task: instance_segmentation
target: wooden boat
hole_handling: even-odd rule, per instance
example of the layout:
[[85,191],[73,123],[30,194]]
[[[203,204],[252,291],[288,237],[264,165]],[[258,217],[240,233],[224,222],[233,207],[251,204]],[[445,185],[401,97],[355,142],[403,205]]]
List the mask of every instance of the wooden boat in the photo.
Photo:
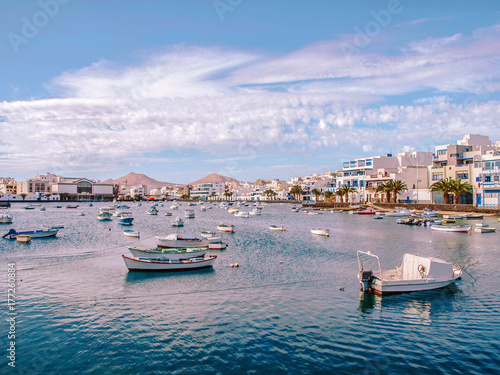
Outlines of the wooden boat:
[[131,230],[124,230],[123,233],[125,236],[132,237],[134,237],[139,238],[140,236],[140,232]]
[[144,248],[130,247],[129,250],[134,257],[157,258],[164,256],[170,259],[186,259],[199,257],[203,257],[208,250],[208,247],[182,248],[163,248],[159,247],[155,248]]
[[476,232],[481,233],[491,233],[496,231],[496,228],[491,227],[487,227],[481,226],[483,227],[477,227],[473,230]]
[[437,231],[454,232],[467,233],[471,230],[472,226],[471,225],[455,226],[434,225],[433,225],[429,226],[433,231]]
[[57,235],[58,231],[57,229],[44,229],[40,230],[26,231],[18,232],[13,229],[9,229],[11,230],[3,236],[3,238],[14,239],[16,239],[17,236],[22,235],[27,235],[31,236],[32,239],[37,238],[52,237]]
[[17,242],[26,243],[30,243],[31,241],[31,236],[29,235],[23,234],[25,235],[18,235],[16,236]]
[[270,225],[269,228],[272,231],[286,231],[286,229],[282,226]]
[[[404,254],[401,266],[391,270],[381,270],[380,261],[378,257],[370,252],[357,251],[358,265],[359,269],[358,276],[361,286],[361,290],[365,292],[374,292],[380,294],[401,293],[430,290],[445,287],[453,283],[462,276],[462,269],[456,268],[452,264],[439,259],[410,254]],[[363,263],[362,257],[366,259],[370,257],[376,258],[378,265],[378,270],[374,271],[365,267]]]
[[219,242],[211,243],[209,244],[208,248],[211,250],[222,250],[226,248],[227,248],[227,243],[221,242],[223,241],[217,241]]
[[175,227],[180,227],[184,226],[184,224],[183,220],[178,217],[176,219],[171,222],[171,225]]
[[224,232],[227,232],[234,233],[234,225],[226,223],[220,223],[217,228],[217,230]]
[[315,235],[329,236],[329,229],[319,228],[317,229],[311,229],[311,233]]
[[167,248],[181,248],[204,247],[208,247],[209,244],[219,241],[221,237],[214,237],[201,239],[197,238],[186,238],[180,237],[176,234],[171,234],[165,237],[155,236],[156,242],[158,247]]
[[456,223],[456,220],[454,219],[444,219],[443,221],[442,219],[442,224],[449,224]]
[[5,224],[12,223],[13,219],[13,215],[9,212],[4,212],[0,213],[0,224]]
[[170,259],[164,256],[157,258],[134,258],[123,255],[122,256],[128,269],[132,271],[176,271],[200,269],[210,267],[212,267],[217,257],[216,255],[204,258],[192,258],[184,260],[178,259]]

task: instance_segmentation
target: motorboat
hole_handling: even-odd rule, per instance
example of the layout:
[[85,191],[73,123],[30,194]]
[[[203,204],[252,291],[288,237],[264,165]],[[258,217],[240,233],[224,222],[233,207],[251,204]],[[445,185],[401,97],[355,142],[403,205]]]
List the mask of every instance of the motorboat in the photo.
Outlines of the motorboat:
[[286,230],[283,226],[271,225],[270,224],[269,229],[272,231],[286,231]]
[[467,233],[471,230],[472,226],[470,225],[455,226],[435,225],[431,225],[430,228],[431,230],[435,231],[454,232]]
[[191,270],[212,267],[217,257],[216,255],[204,258],[193,258],[182,260],[173,258],[173,259],[162,256],[158,258],[135,258],[122,255],[123,258],[128,269],[132,271],[172,271]]
[[465,217],[460,214],[455,214],[457,215],[451,214],[445,214],[447,215],[442,215],[443,219],[462,219]]
[[253,216],[257,215],[261,215],[262,213],[261,209],[259,208],[254,208],[253,210],[249,212],[249,215],[253,215]]
[[385,216],[394,217],[405,217],[410,215],[414,213],[414,210],[409,210],[404,207],[395,207],[395,211],[384,212]]
[[233,214],[237,213],[238,211],[238,207],[230,207],[232,208],[228,208],[228,213]]
[[80,206],[78,205],[68,205],[67,204],[66,209],[76,209]]
[[195,213],[193,209],[186,209],[185,212],[185,218],[190,218],[188,219],[195,218]]
[[119,205],[117,208],[117,209],[122,210],[126,210],[130,209],[130,206],[126,205]]
[[174,227],[180,227],[184,226],[184,224],[183,220],[178,217],[176,217],[176,219],[171,222],[171,225]]
[[382,219],[385,217],[378,215],[376,215],[372,218],[375,219]]
[[27,204],[29,205],[26,205],[25,204],[24,209],[29,210],[34,210],[35,208],[35,206],[33,205]]
[[172,216],[172,213],[170,212],[165,212],[165,216]]
[[201,237],[208,238],[214,237],[215,236],[215,232],[211,231],[202,231],[201,233]]
[[227,248],[227,244],[220,240],[221,241],[213,242],[215,243],[210,243],[208,247],[211,250],[222,250],[226,248]]
[[24,231],[18,232],[14,229],[10,229],[10,231],[4,235],[3,234],[3,238],[14,239],[19,235],[27,235],[31,236],[32,240],[34,238],[38,238],[53,237],[57,235],[58,231],[57,229],[45,229],[29,231]]
[[[402,265],[391,270],[381,270],[380,261],[378,257],[369,251],[357,251],[358,265],[359,269],[358,276],[361,286],[361,290],[365,292],[374,292],[379,294],[400,293],[430,290],[445,287],[453,283],[462,276],[462,268],[456,268],[452,264],[436,258],[420,256],[416,254],[405,254],[403,257]],[[367,260],[373,258],[377,260],[378,266],[378,270],[374,271],[364,267],[363,258]]]
[[489,224],[482,222],[484,223],[478,223],[474,229],[475,232],[482,233],[491,233],[496,231],[496,228],[489,227]]
[[328,237],[330,234],[329,235],[330,230],[329,229],[319,228],[317,229],[311,229],[311,233],[315,235],[319,235]]
[[140,236],[140,232],[138,231],[128,230],[124,230],[123,233],[125,236],[130,237],[134,237],[139,238]]
[[430,217],[435,217],[441,212],[439,211],[435,211],[431,209],[427,208],[424,208],[422,214],[423,216]]
[[112,214],[110,212],[106,211],[100,211],[97,215],[97,219],[100,221],[107,221],[111,220],[112,216]]
[[153,248],[148,248],[128,247],[129,250],[134,257],[158,258],[159,257],[164,256],[170,259],[186,259],[198,257],[203,257],[208,250],[208,247],[199,247],[177,248],[163,248],[159,247]]
[[156,215],[158,214],[158,210],[157,210],[156,206],[151,206],[149,210],[148,209],[147,214],[152,215]]
[[221,223],[217,226],[217,230],[218,230],[222,232],[227,232],[234,233],[234,225],[226,223]]
[[460,215],[461,217],[468,220],[483,219],[484,217],[484,215],[482,214],[475,214],[469,213],[465,213]]
[[41,207],[40,210],[41,211],[46,211],[46,208],[45,207]]
[[246,218],[250,218],[250,216],[249,212],[247,212],[237,211],[239,212],[235,212],[234,215],[236,217]]
[[219,241],[221,237],[202,238],[204,239],[196,238],[185,238],[181,237],[174,233],[169,235],[165,237],[155,236],[156,242],[158,247],[167,248],[178,248],[201,247],[208,247],[209,244]]
[[132,223],[134,219],[132,215],[132,212],[121,212],[119,216],[118,217],[118,223],[122,225],[132,225]]
[[12,223],[13,219],[13,215],[9,212],[4,212],[0,213],[0,224],[5,224]]
[[179,208],[179,205],[175,203],[171,205],[170,208],[170,209],[174,210]]

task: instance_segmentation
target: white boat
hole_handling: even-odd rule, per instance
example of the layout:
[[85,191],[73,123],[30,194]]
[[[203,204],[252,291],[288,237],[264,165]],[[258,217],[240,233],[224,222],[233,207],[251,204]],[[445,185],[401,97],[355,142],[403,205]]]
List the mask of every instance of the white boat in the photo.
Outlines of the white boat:
[[286,231],[286,230],[283,226],[271,225],[270,224],[269,229],[272,231]]
[[254,208],[253,210],[249,212],[249,214],[254,216],[256,215],[260,215],[262,214],[261,209],[257,208]]
[[443,219],[463,219],[464,217],[460,214],[455,214],[457,215],[451,214],[445,214],[447,215],[442,215]]
[[297,212],[300,210],[296,207],[292,207],[291,211],[293,212]]
[[185,212],[185,218],[195,218],[195,213],[193,209],[186,209]]
[[10,229],[10,231],[4,235],[3,234],[3,238],[14,239],[16,239],[17,236],[22,235],[27,235],[31,236],[32,240],[34,238],[38,238],[53,237],[57,235],[58,231],[57,229],[47,229],[28,231],[24,231],[18,232],[13,229]]
[[208,247],[209,243],[214,243],[220,240],[220,237],[214,237],[201,239],[199,238],[186,238],[180,237],[176,234],[171,234],[165,237],[155,236],[156,242],[158,247],[167,248],[178,248],[201,247]]
[[172,213],[170,212],[165,212],[165,216],[172,216]]
[[484,215],[482,214],[475,214],[469,213],[465,213],[460,215],[462,218],[470,220],[473,219],[483,219],[484,217]]
[[0,224],[3,224],[12,223],[13,219],[13,215],[9,212],[4,212],[0,213]]
[[250,214],[247,212],[237,211],[239,212],[234,213],[234,216],[237,217],[246,218],[250,218]]
[[112,216],[113,215],[109,212],[105,211],[100,211],[97,215],[97,219],[100,221],[107,221],[111,220]]
[[233,214],[237,213],[238,211],[238,207],[230,207],[232,208],[228,208],[228,213]]
[[147,212],[147,214],[152,215],[156,215],[158,214],[158,210],[157,210],[156,206],[151,206],[151,207]]
[[131,230],[124,230],[123,233],[125,236],[132,237],[134,237],[139,238],[140,236],[140,232]]
[[129,270],[144,271],[174,271],[200,269],[208,267],[212,267],[217,257],[215,255],[205,258],[192,258],[184,260],[178,259],[170,259],[164,256],[157,258],[134,258],[122,255],[126,265]]
[[35,209],[35,205],[28,205],[30,204],[26,205],[25,204],[24,209],[28,210],[32,210]]
[[455,226],[435,225],[431,225],[430,228],[431,230],[436,231],[454,232],[467,233],[471,230],[472,226],[471,225]]
[[119,205],[117,208],[117,209],[122,210],[126,210],[130,209],[130,206],[126,205]]
[[133,212],[120,212],[120,213],[118,216],[118,223],[122,225],[132,225],[132,223],[134,219],[132,213]]
[[234,231],[234,225],[226,223],[220,223],[217,228],[217,230],[224,232],[228,232],[233,233]]
[[330,230],[329,229],[319,228],[317,229],[311,229],[311,233],[315,235],[318,235],[327,236],[328,238]]
[[496,231],[496,228],[488,227],[490,226],[486,223],[478,223],[475,228],[474,231],[480,233],[491,233]]
[[184,224],[183,220],[178,217],[176,217],[176,219],[171,222],[171,225],[175,227],[180,227],[184,226]]
[[424,207],[422,214],[423,216],[430,217],[435,217],[441,212],[439,211],[435,211],[431,209],[425,208]]
[[186,259],[199,257],[203,257],[208,250],[208,247],[179,248],[146,248],[130,247],[129,250],[134,257],[157,258],[164,256],[170,259]]
[[[373,292],[381,294],[396,293],[401,293],[436,289],[445,287],[453,283],[462,276],[462,269],[455,268],[452,264],[439,259],[410,254],[404,254],[401,266],[391,270],[381,270],[380,261],[378,257],[370,252],[357,251],[358,264],[359,268],[358,279],[361,285],[361,290],[367,292]],[[361,256],[367,259],[370,257],[376,258],[378,265],[378,270],[365,269]]]
[[403,217],[408,216],[414,213],[414,210],[409,210],[404,207],[395,207],[395,211],[385,212],[385,216],[396,217]]
[[201,237],[206,238],[208,238],[215,237],[215,232],[211,231],[202,231],[201,233]]
[[206,212],[206,207],[202,206],[200,206],[200,211],[202,212]]
[[179,205],[175,203],[171,205],[170,208],[171,209],[173,209],[174,210],[179,208]]

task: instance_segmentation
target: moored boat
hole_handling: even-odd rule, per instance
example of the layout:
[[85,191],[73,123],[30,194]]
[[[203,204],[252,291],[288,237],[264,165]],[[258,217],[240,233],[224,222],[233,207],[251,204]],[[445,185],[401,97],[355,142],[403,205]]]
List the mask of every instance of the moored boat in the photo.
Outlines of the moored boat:
[[473,230],[476,232],[481,233],[491,233],[496,231],[496,228],[492,227],[477,227]]
[[455,232],[463,233],[467,233],[471,230],[472,226],[470,225],[455,226],[435,225],[431,225],[430,228],[434,231]]
[[270,224],[269,229],[272,231],[286,231],[286,230],[283,226],[271,225]]
[[319,228],[317,229],[311,229],[311,233],[315,235],[320,235],[328,237],[330,234],[329,235],[330,230],[329,229]]
[[118,223],[122,225],[132,225],[134,219],[132,215],[132,212],[121,212],[118,217]]
[[195,218],[195,213],[193,209],[186,209],[185,212],[185,218],[190,218],[188,219]]
[[208,238],[215,237],[215,232],[211,231],[202,231],[201,233],[201,237]]
[[52,237],[57,235],[58,231],[57,229],[45,229],[29,231],[24,231],[18,232],[13,229],[9,229],[11,230],[3,236],[3,238],[14,239],[19,235],[29,235],[33,240],[33,238],[37,238]]
[[201,239],[199,238],[187,238],[181,237],[176,234],[171,234],[165,237],[155,236],[156,242],[158,247],[167,248],[177,248],[200,247],[208,247],[209,244],[219,241],[221,237],[214,237]]
[[[456,268],[452,264],[439,259],[410,254],[404,254],[401,266],[391,270],[382,270],[380,264],[379,258],[369,252],[358,251],[357,254],[359,271],[358,276],[361,286],[361,290],[365,292],[373,292],[381,294],[398,293],[421,291],[436,289],[445,287],[453,283],[462,276],[462,269]],[[366,269],[365,268],[361,257],[371,257],[376,258],[378,265],[378,270]]]
[[123,233],[126,236],[130,237],[134,237],[139,238],[140,236],[140,232],[138,231],[128,230],[124,230]]
[[164,256],[157,258],[134,258],[123,255],[122,256],[128,269],[136,271],[172,271],[191,270],[212,267],[217,257],[216,255],[204,258],[192,258],[184,260],[178,259],[170,259]]
[[176,217],[176,219],[171,222],[171,225],[175,227],[180,227],[184,226],[184,224],[183,220],[178,217]]
[[157,210],[156,206],[151,206],[149,210],[148,209],[147,214],[152,215],[156,215],[158,214],[158,210]]
[[97,215],[97,220],[102,221],[107,221],[111,220],[112,216],[112,214],[110,212],[106,211],[100,211]]
[[249,218],[250,216],[249,212],[238,211],[234,213],[234,216],[237,217],[245,218]]
[[208,248],[211,250],[222,250],[226,248],[227,248],[227,243],[225,243],[222,241],[217,241],[219,242],[210,243]]
[[13,219],[13,215],[9,212],[4,212],[0,213],[0,224],[5,224],[12,223]]
[[134,257],[158,258],[164,256],[170,259],[186,259],[199,257],[203,257],[208,250],[208,247],[179,248],[163,248],[159,247],[153,248],[147,248],[129,247],[129,250]]
[[224,232],[228,232],[233,233],[234,231],[234,225],[226,223],[221,223],[217,226],[217,230]]

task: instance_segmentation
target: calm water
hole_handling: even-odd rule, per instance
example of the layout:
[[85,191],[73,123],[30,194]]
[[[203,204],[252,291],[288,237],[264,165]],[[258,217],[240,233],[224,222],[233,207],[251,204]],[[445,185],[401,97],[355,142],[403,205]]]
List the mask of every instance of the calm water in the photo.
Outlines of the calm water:
[[[0,253],[4,281],[7,277],[7,262],[16,262],[17,271],[16,370],[8,368],[5,356],[0,365],[1,373],[36,374],[434,374],[498,374],[500,370],[500,310],[499,233],[485,234],[436,233],[427,228],[396,225],[396,218],[373,220],[371,216],[325,213],[317,216],[290,212],[291,205],[274,204],[264,208],[262,215],[248,219],[234,217],[218,207],[202,212],[195,206],[196,219],[185,219],[185,228],[173,229],[169,223],[177,214],[183,218],[186,202],[170,217],[163,216],[170,206],[159,207],[159,216],[146,215],[148,204],[132,207],[135,219],[132,229],[141,231],[141,240],[124,237],[115,217],[112,222],[98,222],[95,216],[101,204],[81,204],[77,210],[57,209],[54,204],[46,204],[47,211],[26,211],[20,206],[13,206],[14,223],[0,226],[2,236],[10,228],[30,230],[46,225],[65,224],[55,239],[34,239],[30,245],[0,238]],[[405,252],[438,257],[466,267],[477,281],[466,275],[454,286],[441,290],[383,297],[359,293],[356,254],[357,249],[370,250],[381,258],[383,269],[399,265]],[[127,245],[154,245],[154,236],[177,232],[186,236],[199,236],[201,230],[214,230],[221,220],[236,224],[236,233],[220,233],[229,244],[228,249],[217,252],[218,258],[213,268],[185,273],[129,273],[120,254],[128,254]],[[309,229],[320,227],[331,228],[330,238],[312,236]],[[287,232],[270,232],[269,224],[284,225]],[[7,352],[8,323],[4,323],[3,342]],[[500,226],[496,219],[485,219],[492,226]],[[239,268],[229,267],[234,262],[241,264]],[[1,291],[5,302],[6,285]]]

